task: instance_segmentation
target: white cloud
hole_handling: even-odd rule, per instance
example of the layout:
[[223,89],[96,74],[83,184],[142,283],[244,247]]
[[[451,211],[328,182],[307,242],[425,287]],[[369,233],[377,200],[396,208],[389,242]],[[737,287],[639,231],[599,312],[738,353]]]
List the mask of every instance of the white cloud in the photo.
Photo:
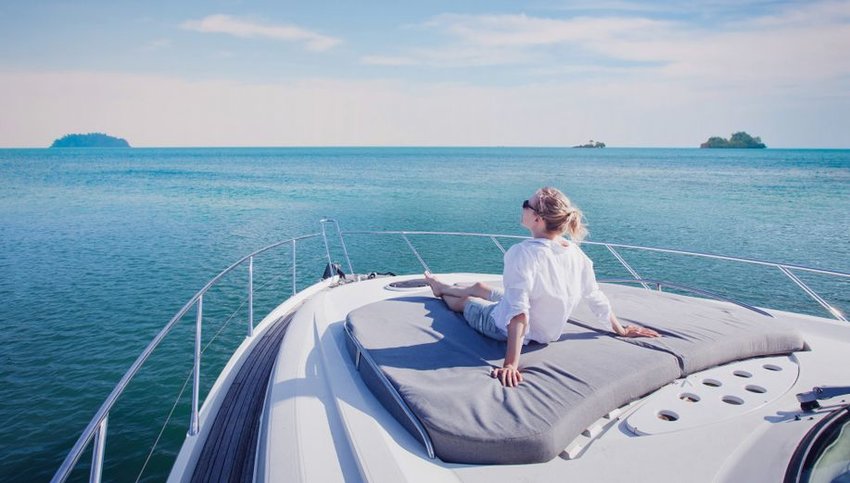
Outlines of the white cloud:
[[670,11],[671,5],[659,5],[646,2],[615,1],[587,0],[577,1],[575,0],[568,0],[565,2],[557,2],[545,8],[566,11],[621,11],[642,12],[661,11],[659,10]]
[[368,64],[370,59],[393,58],[405,58],[405,65],[422,65],[436,67],[455,67],[532,64],[551,64],[565,62],[549,50],[551,47],[566,46],[580,47],[581,51],[593,51],[599,54],[599,44],[616,41],[630,42],[649,31],[669,30],[673,26],[668,22],[639,18],[612,17],[604,18],[578,17],[566,20],[531,17],[524,14],[510,15],[463,15],[446,14],[437,16],[425,23],[424,27],[448,36],[451,40],[447,43],[436,42],[431,46],[419,46],[395,55],[368,55],[361,60]]
[[802,6],[793,4],[774,14],[762,16],[744,24],[754,27],[817,27],[824,23],[847,23],[850,19],[850,2],[843,0],[827,0],[816,2],[811,2]]
[[361,58],[361,63],[368,65],[395,66],[404,66],[415,65],[419,63],[418,61],[410,57],[374,55],[368,55]]
[[163,49],[169,47],[172,43],[170,39],[166,38],[158,38],[150,41],[141,47],[141,50],[145,52],[149,52]]
[[566,20],[532,17],[521,15],[486,15],[482,16],[460,15],[441,15],[431,20],[427,25],[451,33],[462,41],[477,45],[492,47],[552,45],[566,43],[588,43],[617,38],[628,39],[640,36],[642,32],[669,29],[672,25],[668,22],[636,17],[606,17],[602,18],[586,17],[578,17]]
[[425,26],[449,38],[448,43],[435,39],[431,47],[421,46],[398,52],[393,57],[406,58],[406,65],[450,67],[484,65],[533,65],[529,72],[574,66],[623,67],[627,76],[629,67],[634,68],[636,75],[644,76],[647,70],[653,70],[659,81],[688,81],[710,86],[726,85],[771,86],[777,84],[802,85],[808,83],[840,82],[850,76],[850,56],[845,54],[850,45],[850,0],[792,4],[770,15],[706,28],[689,23],[656,20],[639,15],[631,17],[576,17],[564,19],[543,18],[524,15],[440,15],[427,22]]
[[324,51],[332,48],[340,43],[340,39],[324,35],[291,24],[265,24],[221,14],[215,14],[196,20],[188,20],[181,25],[183,29],[207,33],[220,33],[242,38],[265,38],[293,42],[302,42],[308,50],[318,51]]

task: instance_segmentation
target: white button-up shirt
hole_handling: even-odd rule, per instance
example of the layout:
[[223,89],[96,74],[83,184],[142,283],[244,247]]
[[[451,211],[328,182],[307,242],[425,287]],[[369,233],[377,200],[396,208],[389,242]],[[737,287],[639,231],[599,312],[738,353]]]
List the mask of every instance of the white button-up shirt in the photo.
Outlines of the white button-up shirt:
[[504,272],[503,276],[504,294],[492,312],[497,326],[507,334],[507,327],[512,318],[520,314],[525,314],[528,320],[526,339],[546,343],[557,340],[563,331],[571,313],[582,299],[586,300],[591,310],[598,318],[607,322],[611,313],[610,303],[597,284],[592,262],[576,243],[570,243],[566,248],[558,242],[542,238],[525,240],[510,248],[504,256]]

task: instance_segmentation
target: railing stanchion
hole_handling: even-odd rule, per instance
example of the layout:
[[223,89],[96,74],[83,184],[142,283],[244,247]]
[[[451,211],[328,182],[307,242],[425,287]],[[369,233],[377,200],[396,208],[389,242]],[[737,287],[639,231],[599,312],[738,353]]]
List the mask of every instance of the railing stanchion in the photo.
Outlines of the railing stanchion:
[[296,282],[297,278],[296,265],[296,242],[293,238],[292,243],[292,292],[294,296],[297,292],[297,287]]
[[331,273],[333,273],[333,264],[329,250],[329,246],[325,227],[326,219],[320,220],[321,232],[327,257],[328,263],[331,268]]
[[201,352],[201,344],[203,300],[203,294],[197,299],[197,311],[195,343],[193,393],[191,421],[189,435],[194,436],[198,434],[199,430],[199,401]]
[[334,220],[335,225],[337,229],[339,237],[343,250],[351,275],[355,274],[343,237],[341,230],[340,230],[338,222]]
[[[641,280],[640,276],[624,259],[611,245],[605,244],[606,247],[614,256],[629,272],[636,280]],[[650,286],[645,283],[640,283],[645,289],[650,290]]]
[[90,483],[100,483],[102,479],[102,470],[103,466],[105,449],[108,420],[108,413],[99,424],[93,440],[92,461],[90,472]]
[[354,271],[340,227],[337,220],[330,218],[322,218],[320,222],[324,242],[329,265],[333,264],[330,254],[328,242],[325,229],[325,223],[333,223],[337,231],[340,243],[343,250],[349,271],[352,276],[354,275]]
[[415,248],[403,232],[401,235],[420,263],[426,271],[430,272],[430,268],[428,266],[419,254]]
[[489,237],[501,252],[503,255],[507,252],[506,251],[499,241],[493,236],[491,236]]
[[253,295],[253,262],[254,258],[249,256],[248,275],[248,316],[249,322],[248,333],[248,337],[253,337],[254,327],[254,318]]
[[776,265],[780,270],[802,289],[813,299],[829,312],[832,316],[838,320],[846,322],[847,320],[838,309],[834,308],[788,269],[784,266],[780,265]]

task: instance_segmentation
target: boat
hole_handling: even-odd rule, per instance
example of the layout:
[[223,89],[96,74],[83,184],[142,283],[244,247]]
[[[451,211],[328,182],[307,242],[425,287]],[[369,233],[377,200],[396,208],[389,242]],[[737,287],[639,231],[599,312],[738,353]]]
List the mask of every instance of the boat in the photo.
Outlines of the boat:
[[[850,471],[850,327],[843,313],[814,290],[801,274],[823,276],[845,288],[850,275],[841,271],[682,250],[588,241],[582,244],[606,249],[632,277],[599,280],[621,320],[653,327],[663,334],[659,339],[621,339],[596,326],[585,307],[575,311],[561,340],[547,345],[528,344],[522,357],[526,380],[516,388],[504,388],[487,375],[505,348],[472,332],[432,296],[420,272],[402,274],[355,271],[348,248],[353,239],[390,237],[402,240],[425,272],[431,269],[421,246],[439,238],[441,251],[457,240],[476,240],[504,255],[507,245],[528,237],[499,234],[413,231],[343,231],[335,219],[322,219],[319,232],[277,242],[243,257],[214,277],[183,306],[137,358],[80,435],[52,480],[65,481],[91,451],[89,481],[101,481],[110,411],[138,371],[167,334],[188,314],[196,321],[191,413],[187,434],[168,476],[168,482],[221,481],[373,481],[682,481],[849,481]],[[779,271],[816,304],[823,316],[760,307],[701,288],[699,270],[688,285],[643,277],[626,259],[625,252],[660,254],[679,260],[699,259]],[[205,294],[232,271],[247,270],[247,334],[201,402],[200,385]],[[254,324],[254,263],[287,250],[291,252],[292,294]],[[299,290],[297,248],[310,239],[321,240],[326,260],[322,279]],[[500,273],[445,271],[439,276],[449,283],[500,282]],[[336,263],[330,252],[341,251],[343,263]]]

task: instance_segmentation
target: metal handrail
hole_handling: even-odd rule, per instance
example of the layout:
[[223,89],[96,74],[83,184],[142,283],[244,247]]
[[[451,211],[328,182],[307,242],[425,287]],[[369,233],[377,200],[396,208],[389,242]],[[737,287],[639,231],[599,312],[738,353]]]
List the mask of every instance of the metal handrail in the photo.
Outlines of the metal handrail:
[[[700,257],[742,262],[777,267],[781,266],[786,268],[842,277],[850,279],[850,273],[816,268],[800,265],[774,262],[750,258],[734,257],[722,255],[664,248],[591,241],[584,240],[579,244],[632,249],[657,252],[696,256]],[[436,235],[503,238],[524,240],[532,237],[520,235],[510,235],[486,233],[462,232],[416,231],[378,231],[356,230],[347,230],[342,232],[343,235],[361,235],[365,234],[388,235]]]
[[[249,260],[249,338],[253,333],[253,257],[285,244],[292,244],[293,295],[297,294],[296,277],[296,242],[321,236],[324,240],[326,253],[330,263],[331,257],[324,225],[332,222],[336,227],[349,269],[353,274],[353,270],[344,239],[344,235],[400,235],[426,271],[430,269],[409,239],[408,235],[433,235],[489,238],[501,252],[506,253],[498,239],[530,239],[526,236],[483,233],[426,231],[342,231],[335,219],[321,219],[321,232],[288,239],[271,244],[253,252],[238,260],[214,277],[185,304],[152,340],[127,371],[100,407],[76,442],[51,481],[62,482],[66,480],[89,443],[96,437],[90,481],[100,481],[108,417],[110,411],[129,383],[156,348],[193,306],[197,307],[193,407],[189,435],[198,433],[198,394],[200,367],[199,343],[201,330],[203,297],[220,279],[245,262]],[[636,272],[614,248],[621,248],[700,257],[775,267],[788,277],[838,320],[846,321],[843,315],[793,274],[791,270],[798,270],[850,279],[850,273],[791,264],[786,264],[754,259],[672,249],[600,242],[583,241],[582,244],[606,247],[634,278],[603,280],[608,282],[629,283],[654,284],[660,289],[661,285],[692,292],[733,303],[765,315],[771,315],[758,308],[700,289],[659,281],[643,279]]]
[[662,286],[675,289],[694,293],[717,300],[734,304],[767,317],[774,318],[772,314],[756,307],[721,295],[714,292],[685,285],[659,280],[638,278],[636,279],[599,279],[599,283],[639,283],[644,286],[650,284],[654,284],[659,291]]
[[[232,264],[212,279],[190,299],[160,331],[137,358],[102,404],[80,436],[53,477],[51,482],[64,482],[68,477],[84,451],[96,433],[101,444],[93,459],[92,480],[100,479],[100,468],[95,468],[102,463],[103,442],[105,442],[106,420],[112,408],[129,383],[165,337],[191,308],[197,303],[198,309],[198,325],[201,319],[201,301],[204,294],[224,276],[249,259],[284,244],[293,244],[297,241],[318,237],[320,233],[313,233],[274,243],[255,251]],[[197,429],[196,424],[197,420],[196,393],[193,398],[193,405],[192,426],[189,433]],[[198,379],[196,375],[195,383],[197,388]],[[196,347],[196,362],[198,356]]]
[[[682,250],[600,242],[581,241],[581,244],[593,245],[606,247],[624,267],[628,271],[639,281],[640,277],[637,273],[619,254],[613,247],[692,256],[753,264],[777,268],[797,285],[811,298],[825,309],[835,319],[846,322],[847,320],[839,310],[832,306],[790,271],[797,270],[846,278],[850,278],[850,273],[822,269],[793,264],[786,264],[749,258],[735,257]],[[401,235],[423,267],[428,270],[427,264],[409,240],[407,235],[430,235],[453,236],[485,237],[495,241],[496,238],[523,239],[529,239],[529,236],[506,235],[483,233],[413,231],[346,231],[341,234],[353,235],[370,234]],[[497,243],[500,250],[504,249]]]

